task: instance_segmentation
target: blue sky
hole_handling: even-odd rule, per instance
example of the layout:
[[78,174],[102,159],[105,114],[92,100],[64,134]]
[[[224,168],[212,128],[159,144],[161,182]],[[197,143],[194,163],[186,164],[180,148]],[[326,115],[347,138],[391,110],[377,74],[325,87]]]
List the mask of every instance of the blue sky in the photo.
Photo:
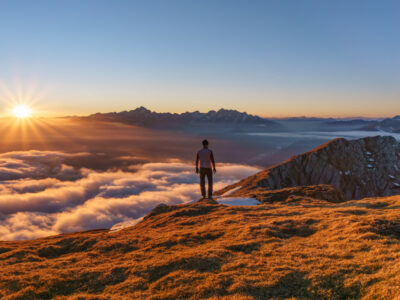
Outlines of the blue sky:
[[301,115],[330,116],[391,116],[400,113],[400,1],[339,0],[335,1],[277,1],[154,1],[15,1],[0,1],[0,109],[5,110],[10,102],[33,102],[44,113],[57,115],[127,110],[142,105],[157,111],[182,111],[231,108],[271,117]]

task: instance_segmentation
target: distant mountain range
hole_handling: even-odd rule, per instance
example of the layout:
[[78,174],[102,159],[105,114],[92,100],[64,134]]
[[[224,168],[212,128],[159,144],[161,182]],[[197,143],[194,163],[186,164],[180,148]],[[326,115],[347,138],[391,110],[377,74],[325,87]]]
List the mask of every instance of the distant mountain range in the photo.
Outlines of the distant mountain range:
[[185,125],[204,123],[225,124],[233,124],[252,125],[272,127],[275,128],[280,127],[279,123],[257,116],[235,110],[220,109],[219,111],[211,110],[205,114],[198,111],[181,113],[160,113],[151,111],[144,107],[140,107],[133,110],[128,111],[105,113],[97,113],[84,118],[95,120],[126,123],[129,124],[146,127],[175,127]]
[[362,128],[363,130],[382,131],[390,132],[395,133],[400,133],[400,116],[396,116],[393,118],[388,118],[381,121],[374,122],[365,126]]
[[325,122],[325,125],[330,126],[355,126],[361,128],[361,127],[370,125],[376,123],[376,121],[361,119],[342,120],[334,120],[335,119]]
[[382,131],[394,133],[400,133],[400,116],[396,116],[392,118],[388,118],[381,120],[369,120],[360,118],[356,119],[348,120],[329,120],[323,124],[328,127],[332,127],[336,126],[345,128],[350,129],[350,128],[354,129],[370,131]]
[[250,114],[229,109],[211,110],[205,113],[199,111],[180,113],[164,113],[154,112],[142,106],[132,110],[128,111],[104,113],[97,113],[82,118],[86,120],[93,120],[111,122],[116,122],[145,127],[164,128],[181,128],[184,126],[194,126],[208,124],[221,127],[244,128],[248,129],[249,125],[252,129],[263,130],[283,131],[300,130],[324,130],[328,131],[343,130],[385,131],[396,133],[400,133],[400,116],[395,117],[382,120],[373,120],[360,118],[352,119],[319,118],[313,117],[299,117],[275,119],[269,119]]

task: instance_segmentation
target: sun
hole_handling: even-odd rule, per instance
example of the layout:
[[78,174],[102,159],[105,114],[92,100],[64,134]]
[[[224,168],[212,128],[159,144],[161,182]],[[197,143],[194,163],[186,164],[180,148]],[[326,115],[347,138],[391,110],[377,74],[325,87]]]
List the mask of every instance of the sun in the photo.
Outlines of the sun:
[[28,106],[21,104],[16,106],[12,109],[12,113],[15,117],[20,118],[26,118],[31,116],[31,110]]

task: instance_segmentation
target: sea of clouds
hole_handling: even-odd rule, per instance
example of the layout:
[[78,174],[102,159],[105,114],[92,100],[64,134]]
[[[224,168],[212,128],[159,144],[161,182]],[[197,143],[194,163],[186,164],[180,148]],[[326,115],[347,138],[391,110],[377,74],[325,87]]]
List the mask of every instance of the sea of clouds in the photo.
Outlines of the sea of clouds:
[[[0,240],[16,240],[31,239],[55,234],[101,228],[119,229],[134,224],[160,203],[170,204],[187,203],[199,198],[198,177],[195,173],[193,164],[172,160],[168,162],[133,164],[121,169],[112,169],[101,171],[71,165],[67,162],[80,157],[91,156],[87,153],[71,154],[53,151],[21,151],[0,154]],[[257,167],[234,164],[219,164],[215,185],[216,190],[259,171]]]

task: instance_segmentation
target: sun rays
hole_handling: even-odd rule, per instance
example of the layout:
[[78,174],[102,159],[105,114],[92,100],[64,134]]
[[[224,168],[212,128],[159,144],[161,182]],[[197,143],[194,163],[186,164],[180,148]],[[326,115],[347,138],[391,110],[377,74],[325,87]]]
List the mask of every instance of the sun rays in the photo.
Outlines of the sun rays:
[[0,116],[5,117],[11,117],[22,119],[26,118],[47,117],[52,116],[52,113],[48,111],[48,106],[47,108],[43,106],[47,101],[50,92],[49,85],[47,86],[42,84],[38,85],[36,81],[32,79],[31,80],[27,79],[22,83],[20,79],[15,79],[7,81],[0,80]]
[[0,150],[26,150],[38,148],[43,149],[48,149],[52,148],[54,136],[58,136],[63,135],[60,130],[56,130],[60,127],[63,127],[63,123],[44,115],[43,107],[40,106],[40,101],[44,99],[45,92],[36,85],[32,83],[21,84],[19,80],[14,80],[11,82],[0,82],[0,103],[2,107],[0,113],[1,120],[0,125],[0,132],[3,142]]
[[55,118],[33,117],[19,118],[12,116],[14,117],[3,117],[0,123],[0,133],[3,142],[0,146],[0,151],[31,150],[31,149],[52,150],[62,147],[70,148],[77,147],[82,147],[82,143],[76,135],[76,126],[73,121],[64,118],[60,119]]

